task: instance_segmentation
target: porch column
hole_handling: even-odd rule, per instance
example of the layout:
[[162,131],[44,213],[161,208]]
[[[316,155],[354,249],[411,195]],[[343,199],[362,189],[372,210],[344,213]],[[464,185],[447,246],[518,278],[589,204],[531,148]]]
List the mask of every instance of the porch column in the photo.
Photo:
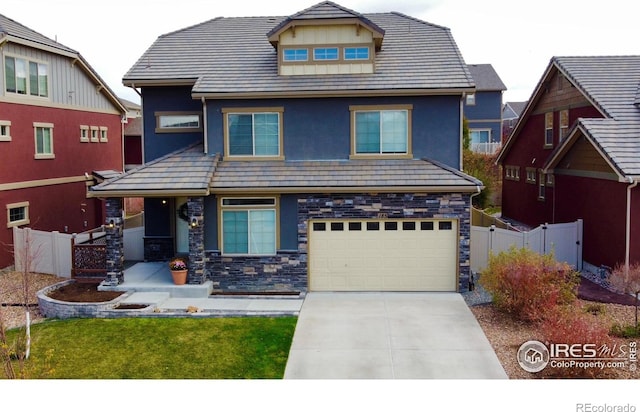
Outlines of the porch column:
[[116,286],[124,281],[124,277],[123,273],[124,263],[123,228],[124,223],[122,217],[122,207],[123,203],[121,198],[106,198],[106,219],[105,223],[106,239],[106,268],[107,274],[106,278],[102,284],[106,286]]
[[189,262],[187,284],[201,284],[206,281],[205,264],[204,233],[204,197],[188,198],[189,232]]

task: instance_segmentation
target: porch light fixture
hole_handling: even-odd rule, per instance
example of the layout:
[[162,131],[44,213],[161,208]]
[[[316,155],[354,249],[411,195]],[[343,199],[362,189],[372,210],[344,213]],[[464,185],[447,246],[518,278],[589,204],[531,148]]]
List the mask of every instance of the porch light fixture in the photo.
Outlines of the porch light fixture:
[[192,217],[190,222],[191,224],[191,228],[192,226],[194,228],[198,226],[198,221],[196,217]]
[[115,227],[115,221],[114,219],[110,219],[109,221],[109,225],[108,225],[111,229]]

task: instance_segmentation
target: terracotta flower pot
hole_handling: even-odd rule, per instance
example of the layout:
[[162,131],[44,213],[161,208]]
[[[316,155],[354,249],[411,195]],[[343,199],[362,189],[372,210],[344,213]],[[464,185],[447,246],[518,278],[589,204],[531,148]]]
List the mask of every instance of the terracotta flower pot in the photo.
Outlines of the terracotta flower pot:
[[183,285],[186,283],[188,270],[171,270],[171,272],[174,284],[179,285]]

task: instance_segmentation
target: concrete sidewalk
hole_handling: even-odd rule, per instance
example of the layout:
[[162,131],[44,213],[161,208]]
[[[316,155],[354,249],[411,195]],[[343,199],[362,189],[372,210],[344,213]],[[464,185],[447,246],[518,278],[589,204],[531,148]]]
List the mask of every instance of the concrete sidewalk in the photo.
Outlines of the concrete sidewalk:
[[285,372],[284,379],[508,379],[506,374],[488,340],[461,295],[456,293],[324,293],[312,292],[307,294],[300,313]]

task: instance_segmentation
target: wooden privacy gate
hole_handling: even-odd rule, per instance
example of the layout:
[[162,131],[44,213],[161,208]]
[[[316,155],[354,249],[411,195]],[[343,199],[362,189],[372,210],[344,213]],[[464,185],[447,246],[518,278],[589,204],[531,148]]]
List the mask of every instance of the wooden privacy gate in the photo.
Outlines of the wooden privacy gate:
[[573,266],[578,271],[582,270],[582,250],[583,220],[577,220],[576,222],[556,224],[544,224],[530,231],[522,232],[498,228],[494,226],[488,227],[471,226],[471,254],[470,258],[471,270],[476,273],[481,273],[487,265],[490,254],[507,250],[513,246],[520,248],[525,247],[542,254],[554,253],[555,259],[561,262],[566,262]]
[[101,227],[88,232],[89,238],[85,241],[76,243],[76,236],[72,237],[72,266],[71,277],[78,282],[89,283],[99,283],[106,278],[106,234]]

